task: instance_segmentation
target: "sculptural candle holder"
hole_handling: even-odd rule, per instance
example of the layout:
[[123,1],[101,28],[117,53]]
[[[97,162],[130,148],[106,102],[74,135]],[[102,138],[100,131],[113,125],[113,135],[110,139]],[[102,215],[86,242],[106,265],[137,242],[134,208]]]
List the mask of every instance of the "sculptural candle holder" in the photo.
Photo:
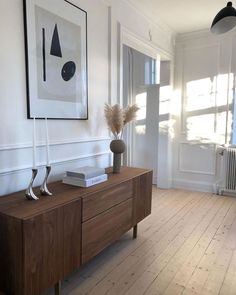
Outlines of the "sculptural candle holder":
[[46,168],[46,174],[43,182],[40,188],[40,191],[41,195],[48,196],[52,196],[52,193],[48,190],[47,185],[47,181],[51,170],[51,166],[47,165]]
[[38,172],[38,170],[34,168],[32,170],[32,177],[28,187],[26,190],[25,195],[28,200],[38,200],[38,197],[34,194],[33,190],[32,186],[33,188],[33,183],[35,179]]

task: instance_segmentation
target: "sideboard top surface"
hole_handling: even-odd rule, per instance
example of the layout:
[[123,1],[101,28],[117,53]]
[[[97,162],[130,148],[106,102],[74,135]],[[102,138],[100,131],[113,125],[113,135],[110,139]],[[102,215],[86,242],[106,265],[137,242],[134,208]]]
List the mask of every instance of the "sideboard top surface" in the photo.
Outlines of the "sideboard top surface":
[[[34,216],[45,212],[52,209],[71,202],[77,200],[75,199],[84,198],[89,195],[100,191],[112,186],[149,172],[150,170],[140,168],[126,167],[122,167],[120,174],[115,174],[111,173],[111,168],[107,168],[108,177],[108,181],[101,183],[91,187],[85,188],[78,187],[64,184],[60,181],[54,182],[48,184],[49,190],[53,192],[53,196],[49,197],[41,196],[38,201],[30,201],[25,198],[25,191],[22,191],[7,195],[3,197],[0,197],[0,214],[4,214],[20,219],[25,220]],[[35,193],[39,196],[39,188],[35,188]]]

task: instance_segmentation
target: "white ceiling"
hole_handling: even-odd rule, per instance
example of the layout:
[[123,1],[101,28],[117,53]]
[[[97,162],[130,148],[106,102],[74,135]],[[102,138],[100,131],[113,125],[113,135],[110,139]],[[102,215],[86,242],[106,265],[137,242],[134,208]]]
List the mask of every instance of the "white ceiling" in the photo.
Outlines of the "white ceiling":
[[[220,9],[226,6],[228,1],[222,0],[126,0],[129,2],[139,10],[143,12],[146,16],[150,18],[155,22],[159,22],[157,18],[161,20],[177,33],[183,33],[196,31],[204,29],[209,29],[213,20],[213,19]],[[231,2],[233,2],[233,5],[236,9],[236,0]]]

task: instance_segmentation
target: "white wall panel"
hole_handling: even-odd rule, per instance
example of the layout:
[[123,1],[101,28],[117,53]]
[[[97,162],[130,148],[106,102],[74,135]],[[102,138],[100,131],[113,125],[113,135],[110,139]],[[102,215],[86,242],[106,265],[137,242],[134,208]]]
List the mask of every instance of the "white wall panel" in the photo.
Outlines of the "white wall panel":
[[200,174],[211,175],[215,175],[216,158],[215,155],[215,145],[204,144],[202,143],[196,144],[184,143],[180,143],[179,146],[179,170],[180,172]]
[[231,33],[218,36],[213,35],[208,31],[190,33],[178,36],[176,44],[175,90],[176,95],[174,102],[181,105],[181,112],[173,112],[174,130],[172,157],[172,178],[174,187],[191,189],[205,191],[212,191],[215,181],[216,164],[215,145],[225,143],[226,125],[224,114],[227,109],[227,85],[228,74],[231,72],[231,54],[235,51],[236,47],[232,42],[235,33]]

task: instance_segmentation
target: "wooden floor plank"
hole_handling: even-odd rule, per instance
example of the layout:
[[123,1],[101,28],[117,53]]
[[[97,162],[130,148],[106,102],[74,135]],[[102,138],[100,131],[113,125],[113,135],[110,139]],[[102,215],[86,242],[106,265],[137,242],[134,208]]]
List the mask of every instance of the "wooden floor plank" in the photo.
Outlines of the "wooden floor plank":
[[[201,291],[201,293],[208,295],[209,294],[219,294],[221,289],[232,259],[234,253],[233,253],[236,246],[236,206],[234,206],[234,220],[230,228],[227,236],[213,264],[214,266],[209,270],[208,277]],[[225,231],[225,229],[222,230]]]
[[[145,283],[141,286],[142,281],[145,280],[145,274],[143,274],[141,279],[135,284],[133,286],[127,294],[132,294],[136,289],[138,294],[143,294],[146,290],[146,294],[162,294],[169,284],[178,270],[179,270],[184,263],[187,256],[191,253],[198,242],[201,236],[209,225],[209,223],[213,220],[215,216],[222,206],[223,200],[218,200],[216,201],[214,197],[209,204],[214,205],[211,207],[205,206],[205,215],[201,216],[200,217],[198,213],[198,219],[195,224],[195,229],[192,221],[188,226],[190,229],[190,225],[193,228],[188,237],[184,236],[186,239],[182,245],[170,260],[160,272],[154,272],[151,267],[149,270],[153,275],[153,280],[148,282],[147,279]],[[149,275],[149,276],[151,280],[151,276]],[[197,221],[200,220],[200,222]]]
[[[221,204],[217,202],[213,197],[201,208],[193,208],[199,212],[192,221],[192,222],[186,225],[182,233],[178,236],[179,248],[177,247],[178,243],[174,243],[174,248],[173,246],[172,252],[165,252],[169,250],[167,249],[162,255],[163,258],[159,259],[152,264],[142,275],[127,293],[127,294],[131,294],[136,292],[138,294],[143,294],[148,288],[147,294],[161,294],[173,276],[185,259],[186,255],[190,252],[196,243],[198,239],[199,235],[198,231],[201,233],[209,218],[211,219],[216,213],[219,209]],[[169,253],[173,253],[169,260],[166,259],[167,255],[165,254],[171,255]],[[152,287],[149,289],[150,285]]]
[[184,295],[189,294],[202,294],[202,291],[209,274],[209,271],[213,270],[214,266],[214,262],[218,255],[224,255],[221,249],[228,234],[235,217],[235,202],[227,213],[221,225],[214,236],[205,252],[200,261],[194,270],[191,278],[187,284],[183,293]]
[[169,244],[173,245],[173,240],[175,240],[184,227],[188,216],[192,214],[191,210],[198,204],[200,206],[204,205],[200,201],[203,196],[198,198],[194,198],[185,208],[185,210],[182,210],[182,215],[177,215],[159,231],[154,233],[149,239],[148,242],[149,248],[144,249],[141,247],[129,257],[102,281],[93,290],[90,294],[92,295],[99,294],[116,294],[120,292],[122,295],[125,291],[136,278],[140,272],[142,272],[169,246]]
[[224,278],[223,285],[222,283],[221,289],[219,293],[221,295],[235,295],[236,293],[236,253],[235,248],[231,250],[234,252],[230,263]]
[[[185,285],[188,281],[197,264],[204,253],[204,249],[205,250],[209,244],[217,229],[217,225],[219,227],[225,214],[229,208],[230,204],[226,206],[221,206],[219,211],[215,215],[213,214],[211,219],[210,213],[202,220],[201,224],[196,230],[190,238],[190,242],[193,247],[190,251],[186,252],[184,259],[177,259],[177,267],[175,267],[176,263],[175,260],[171,261],[168,267],[171,271],[168,276],[165,276],[165,271],[162,276],[163,276],[165,284],[159,284],[158,282],[161,278],[161,277],[157,279],[155,283],[160,291],[158,294],[162,293],[167,294],[182,294]],[[167,290],[164,289],[168,286]],[[195,244],[191,243],[194,242]]]
[[[210,194],[177,190],[161,190],[153,187],[153,195],[152,214],[138,225],[138,239],[133,240],[131,231],[105,250],[65,280],[62,285],[62,295],[154,295],[160,294],[171,295],[187,295],[191,294],[200,295],[236,295],[236,198],[219,196]],[[54,290],[49,290],[44,295],[52,295]]]

